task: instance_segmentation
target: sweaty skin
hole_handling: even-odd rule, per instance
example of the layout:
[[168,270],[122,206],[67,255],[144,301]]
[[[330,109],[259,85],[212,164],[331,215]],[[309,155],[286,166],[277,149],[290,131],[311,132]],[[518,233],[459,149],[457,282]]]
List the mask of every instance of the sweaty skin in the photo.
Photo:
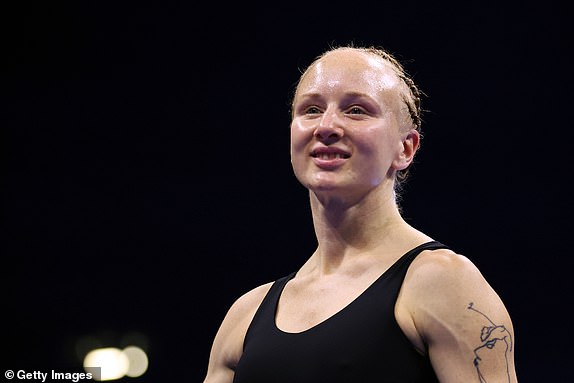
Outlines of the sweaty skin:
[[[311,65],[301,78],[294,95],[291,128],[291,162],[296,177],[308,190],[317,247],[285,287],[280,298],[275,320],[278,328],[287,332],[302,332],[333,316],[360,295],[405,252],[434,239],[413,227],[402,217],[395,198],[396,173],[410,166],[419,147],[421,134],[415,128],[407,105],[410,95],[408,87],[388,61],[372,53],[356,48],[340,48],[329,52]],[[501,299],[469,259],[448,249],[421,252],[410,265],[395,305],[395,319],[414,349],[429,358],[440,383],[481,382],[517,382],[514,364],[514,335],[511,319]],[[238,298],[228,311],[214,339],[204,383],[232,383],[235,369],[242,355],[245,334],[257,309],[271,286],[270,282],[257,287]],[[483,315],[468,309],[470,301]],[[275,249],[268,249],[272,257]],[[381,371],[381,382],[386,378]]]

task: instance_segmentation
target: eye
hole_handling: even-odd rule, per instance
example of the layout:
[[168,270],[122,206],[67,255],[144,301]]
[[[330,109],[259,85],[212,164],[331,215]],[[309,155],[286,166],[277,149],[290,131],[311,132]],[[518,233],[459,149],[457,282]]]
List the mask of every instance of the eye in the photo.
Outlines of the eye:
[[320,109],[318,107],[314,106],[310,106],[306,108],[304,112],[306,113],[304,114],[318,114],[322,113]]
[[365,114],[367,113],[365,109],[359,106],[355,105],[347,109],[346,113],[349,114]]

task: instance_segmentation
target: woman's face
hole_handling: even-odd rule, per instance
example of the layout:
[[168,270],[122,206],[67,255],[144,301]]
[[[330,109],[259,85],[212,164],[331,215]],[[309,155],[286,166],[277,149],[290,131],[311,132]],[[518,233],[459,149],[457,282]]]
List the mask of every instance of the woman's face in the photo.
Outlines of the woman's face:
[[291,159],[295,175],[302,184],[315,193],[338,193],[342,198],[346,194],[367,193],[383,184],[393,185],[395,171],[407,167],[413,157],[408,158],[409,142],[414,141],[414,151],[418,143],[418,133],[407,124],[408,113],[400,92],[401,81],[387,63],[380,58],[362,52],[346,49],[329,53],[309,69],[300,82],[294,98],[291,128]]

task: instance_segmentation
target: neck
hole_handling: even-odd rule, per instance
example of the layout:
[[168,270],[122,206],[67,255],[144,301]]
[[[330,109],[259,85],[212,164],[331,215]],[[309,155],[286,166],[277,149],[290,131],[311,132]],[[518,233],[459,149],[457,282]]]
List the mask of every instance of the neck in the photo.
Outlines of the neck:
[[374,190],[356,203],[323,197],[311,192],[310,196],[313,219],[318,246],[314,256],[325,273],[329,272],[346,261],[354,258],[358,255],[371,254],[378,249],[385,249],[400,247],[417,231],[407,224],[401,216],[392,189],[385,192]]

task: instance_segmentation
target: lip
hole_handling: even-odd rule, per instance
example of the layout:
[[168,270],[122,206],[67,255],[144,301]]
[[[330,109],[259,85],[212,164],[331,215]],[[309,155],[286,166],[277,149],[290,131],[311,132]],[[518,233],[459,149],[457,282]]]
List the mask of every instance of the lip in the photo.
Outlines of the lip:
[[340,148],[334,147],[326,147],[322,146],[314,148],[310,153],[310,156],[315,164],[317,166],[322,169],[329,170],[335,169],[339,167],[345,163],[351,156],[350,152]]

